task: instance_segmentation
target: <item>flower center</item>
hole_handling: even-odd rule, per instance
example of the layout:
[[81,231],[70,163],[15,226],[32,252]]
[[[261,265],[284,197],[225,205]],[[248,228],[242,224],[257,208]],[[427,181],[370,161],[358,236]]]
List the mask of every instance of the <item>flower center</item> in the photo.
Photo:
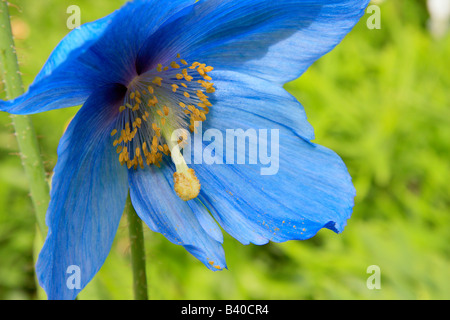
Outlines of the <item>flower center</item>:
[[159,167],[164,155],[171,155],[177,169],[174,178],[176,193],[185,201],[195,198],[200,190],[200,185],[192,169],[188,168],[180,152],[183,140],[188,137],[178,136],[178,143],[171,142],[172,134],[175,130],[189,128],[190,132],[195,132],[196,124],[205,120],[211,106],[208,95],[215,92],[211,77],[207,74],[214,68],[196,61],[190,65],[178,54],[176,59],[166,66],[159,64],[153,69],[137,77],[129,84],[126,96],[120,110],[115,129],[111,132],[111,136],[115,136],[114,145],[117,149],[118,158],[122,166],[126,164],[129,169],[154,165]]

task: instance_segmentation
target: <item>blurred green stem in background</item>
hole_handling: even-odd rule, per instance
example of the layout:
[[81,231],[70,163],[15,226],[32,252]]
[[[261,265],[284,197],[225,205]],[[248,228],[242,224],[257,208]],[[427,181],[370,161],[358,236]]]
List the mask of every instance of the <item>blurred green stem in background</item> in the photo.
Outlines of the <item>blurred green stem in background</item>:
[[[18,116],[12,115],[11,117],[14,126],[19,148],[21,159],[29,182],[30,192],[36,216],[38,227],[43,239],[47,233],[47,228],[45,222],[45,217],[50,199],[49,192],[49,187],[41,157],[40,151],[33,124],[31,120],[28,116]],[[0,65],[1,77],[5,85],[7,99],[12,99],[24,93],[24,91],[13,40],[7,0],[0,0]]]
[[146,263],[144,243],[142,220],[138,216],[131,202],[130,196],[128,196],[125,208],[125,212],[127,216],[129,229],[129,235],[131,251],[131,257],[133,276],[133,287],[135,300],[148,300],[148,292],[146,272]]

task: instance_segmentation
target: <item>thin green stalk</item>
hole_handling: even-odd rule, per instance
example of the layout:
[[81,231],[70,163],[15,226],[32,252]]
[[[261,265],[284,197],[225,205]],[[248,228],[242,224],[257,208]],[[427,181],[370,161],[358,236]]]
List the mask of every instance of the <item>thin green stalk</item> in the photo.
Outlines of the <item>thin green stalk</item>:
[[128,197],[125,209],[127,215],[129,227],[129,233],[131,252],[131,257],[133,276],[133,287],[135,300],[148,300],[148,292],[146,270],[146,263],[144,243],[142,220],[139,218],[134,209],[129,196]]
[[[47,230],[45,222],[45,216],[50,199],[49,194],[49,187],[41,157],[38,142],[32,122],[30,118],[26,116],[15,116],[11,116],[15,130],[22,162],[27,176],[28,177],[31,197],[35,211],[37,223],[42,236],[45,237]],[[0,67],[1,77],[5,85],[7,99],[12,99],[24,93],[22,81],[17,59],[11,27],[7,0],[0,0]]]

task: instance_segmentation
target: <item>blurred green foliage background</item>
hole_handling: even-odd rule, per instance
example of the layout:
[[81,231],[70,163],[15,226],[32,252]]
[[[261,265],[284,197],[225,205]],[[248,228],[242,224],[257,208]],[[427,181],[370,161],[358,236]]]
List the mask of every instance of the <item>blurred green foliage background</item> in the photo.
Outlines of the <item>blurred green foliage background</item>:
[[[449,273],[450,135],[450,74],[449,70],[450,36],[437,40],[427,30],[428,13],[424,1],[402,0],[381,2],[381,30],[369,30],[366,25],[369,13],[336,49],[318,61],[299,79],[285,86],[304,104],[309,119],[316,131],[316,142],[335,150],[345,160],[358,192],[354,214],[344,233],[339,236],[325,229],[311,240],[259,246],[244,246],[227,235],[224,242],[229,270],[212,273],[182,248],[145,228],[145,235],[151,298],[156,299],[450,299]],[[0,299],[40,299],[34,278],[33,246],[35,234],[35,221],[10,119],[6,113],[0,113]],[[120,7],[124,0],[12,0],[11,12],[19,59],[25,85],[29,85],[55,46],[69,30],[66,26],[68,5],[80,5],[83,23],[99,18]],[[107,262],[94,280],[80,295],[80,299],[132,299],[132,292],[127,223],[124,218]],[[72,108],[32,116],[38,134],[47,171],[51,172],[56,162],[56,147],[65,127],[78,108]],[[366,285],[369,265],[378,265],[381,270],[381,290],[369,290]]]

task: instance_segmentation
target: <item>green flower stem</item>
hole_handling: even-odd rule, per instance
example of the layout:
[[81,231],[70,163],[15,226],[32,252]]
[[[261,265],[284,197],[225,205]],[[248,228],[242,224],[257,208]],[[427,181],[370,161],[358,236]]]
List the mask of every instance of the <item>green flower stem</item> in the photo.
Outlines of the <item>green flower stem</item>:
[[131,252],[131,257],[133,276],[133,287],[135,300],[148,300],[148,292],[146,270],[146,264],[144,242],[142,221],[136,213],[131,202],[130,196],[128,196],[125,209],[127,215],[129,227],[129,233]]
[[[36,216],[37,224],[42,236],[45,237],[47,230],[45,222],[45,217],[50,199],[49,192],[49,187],[41,157],[38,142],[32,122],[30,118],[26,116],[11,116],[15,130],[23,165],[29,181],[30,192]],[[12,99],[24,93],[24,91],[18,64],[11,27],[7,0],[0,0],[0,67],[1,77],[4,82],[6,91],[6,98]]]

